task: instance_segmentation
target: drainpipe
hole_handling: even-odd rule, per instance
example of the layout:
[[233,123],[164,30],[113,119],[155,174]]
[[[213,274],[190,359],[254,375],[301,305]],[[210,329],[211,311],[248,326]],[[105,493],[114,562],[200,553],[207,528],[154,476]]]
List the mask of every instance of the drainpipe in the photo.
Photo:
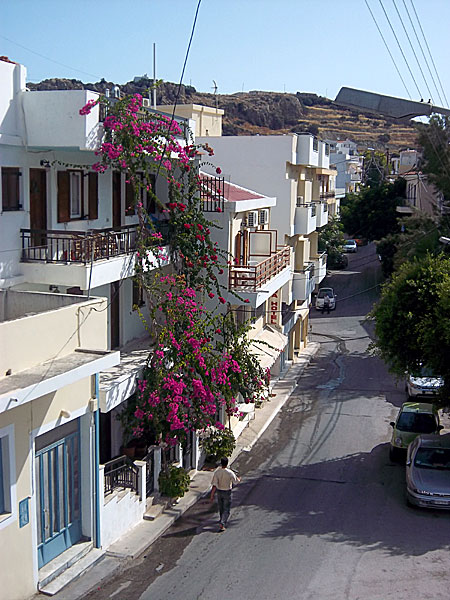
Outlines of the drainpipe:
[[95,443],[95,456],[94,463],[95,485],[95,548],[101,548],[100,518],[100,500],[101,496],[99,486],[99,463],[100,449],[99,430],[100,426],[99,421],[99,373],[94,374],[95,380],[95,396],[97,404],[97,407],[94,413]]

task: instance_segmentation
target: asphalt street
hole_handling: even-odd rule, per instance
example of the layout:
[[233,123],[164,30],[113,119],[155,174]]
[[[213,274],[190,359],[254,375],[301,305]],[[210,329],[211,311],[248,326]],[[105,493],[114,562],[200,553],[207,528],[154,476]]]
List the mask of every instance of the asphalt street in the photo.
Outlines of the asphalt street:
[[139,559],[117,577],[89,595],[89,600],[182,600],[263,600],[277,598],[292,598],[300,600],[373,600],[448,599],[450,586],[448,564],[450,514],[407,508],[404,494],[404,466],[390,462],[388,456],[389,424],[405,399],[404,382],[396,382],[379,359],[368,352],[372,326],[365,318],[379,292],[380,266],[373,246],[367,246],[350,256],[347,270],[331,274],[321,285],[331,285],[337,293],[337,308],[328,315],[311,310],[311,339],[320,342],[320,351],[300,380],[294,393],[251,452],[241,455],[235,465],[242,477],[242,482],[234,492],[234,507],[227,532],[218,533],[216,512],[207,501],[201,501],[189,511]]

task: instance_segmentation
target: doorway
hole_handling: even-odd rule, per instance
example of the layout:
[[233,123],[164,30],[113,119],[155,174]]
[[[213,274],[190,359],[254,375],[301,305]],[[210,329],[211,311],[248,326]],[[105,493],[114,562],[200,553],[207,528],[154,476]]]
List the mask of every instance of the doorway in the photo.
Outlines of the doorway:
[[118,171],[113,171],[113,192],[112,196],[113,204],[113,228],[120,228],[121,224],[122,204],[122,193],[121,182],[122,184],[121,173]]
[[47,226],[47,174],[45,169],[40,169],[34,168],[29,170],[30,186],[30,216],[31,242],[32,246],[45,246],[47,242],[46,234]]
[[[74,421],[61,428],[52,431],[36,439],[36,456],[35,461],[38,565],[39,569],[80,540],[81,536],[81,513],[80,490],[81,483],[78,421]],[[59,433],[65,436],[49,444],[47,443],[53,438],[58,437],[58,430],[64,430]],[[73,431],[68,434],[67,429]]]
[[120,346],[120,281],[116,281],[110,284],[110,338],[111,350],[116,349]]

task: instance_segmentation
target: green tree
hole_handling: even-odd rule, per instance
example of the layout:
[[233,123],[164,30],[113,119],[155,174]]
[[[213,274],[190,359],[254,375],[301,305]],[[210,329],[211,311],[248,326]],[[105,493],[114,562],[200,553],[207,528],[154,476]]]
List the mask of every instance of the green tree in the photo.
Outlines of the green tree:
[[341,220],[345,231],[354,237],[365,237],[370,240],[378,240],[398,230],[398,214],[395,208],[404,203],[406,183],[404,179],[399,179],[392,183],[384,183],[377,186],[362,188],[358,194],[347,194],[341,203]]
[[447,399],[450,386],[450,320],[450,260],[441,255],[434,257],[429,255],[422,259],[404,263],[394,275],[391,281],[383,287],[381,298],[372,311],[371,315],[375,320],[375,341],[372,347],[384,360],[391,371],[399,376],[404,376],[405,372],[417,373],[422,366],[430,368],[437,374],[444,378],[444,395]]
[[443,192],[445,199],[450,200],[450,121],[449,117],[433,115],[430,119],[428,124],[418,124],[419,134],[418,141],[423,150],[422,168],[424,172],[428,174],[431,182],[435,184],[438,189]]
[[328,223],[319,233],[318,247],[320,251],[326,251],[327,255],[327,267],[331,269],[336,268],[340,268],[342,264],[343,247],[345,240],[342,223],[336,217],[332,217]]
[[[365,186],[370,187],[379,187],[385,180],[387,169],[387,160],[384,152],[371,150],[366,150],[364,153],[364,176],[363,178]],[[390,137],[389,134],[381,134],[378,139],[383,138],[382,143],[386,143]],[[383,137],[383,135],[388,137]]]
[[377,246],[377,250],[382,262],[383,273],[387,278],[406,261],[410,261],[414,258],[423,258],[428,254],[436,255],[441,253],[443,249],[442,245],[439,241],[441,227],[436,222],[433,218],[423,213],[417,212],[411,216],[405,217],[398,221],[399,231],[388,235],[381,239]]

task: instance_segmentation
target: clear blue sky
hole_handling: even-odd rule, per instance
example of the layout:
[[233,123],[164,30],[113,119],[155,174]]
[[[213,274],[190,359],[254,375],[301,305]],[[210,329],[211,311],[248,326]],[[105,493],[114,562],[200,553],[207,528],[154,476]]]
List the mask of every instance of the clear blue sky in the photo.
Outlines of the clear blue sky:
[[[364,0],[202,0],[184,81],[205,92],[212,92],[213,80],[217,81],[219,93],[231,93],[244,90],[307,91],[334,97],[341,86],[346,85],[403,97],[408,96],[381,39]],[[51,77],[77,78],[87,82],[102,78],[123,84],[137,75],[152,74],[152,44],[157,43],[157,77],[174,83],[179,80],[198,0],[2,0],[0,19],[0,53],[27,66],[29,82]],[[413,0],[447,97],[450,98],[449,46],[450,0]],[[378,0],[367,0],[375,15],[412,97],[417,99],[419,94],[408,71]],[[392,0],[382,0],[403,48],[423,98],[427,100],[429,95],[398,17]],[[409,30],[418,58],[422,56],[404,8],[404,1],[414,19],[410,0],[394,0]],[[424,72],[437,104],[438,98],[428,72],[423,64]]]

